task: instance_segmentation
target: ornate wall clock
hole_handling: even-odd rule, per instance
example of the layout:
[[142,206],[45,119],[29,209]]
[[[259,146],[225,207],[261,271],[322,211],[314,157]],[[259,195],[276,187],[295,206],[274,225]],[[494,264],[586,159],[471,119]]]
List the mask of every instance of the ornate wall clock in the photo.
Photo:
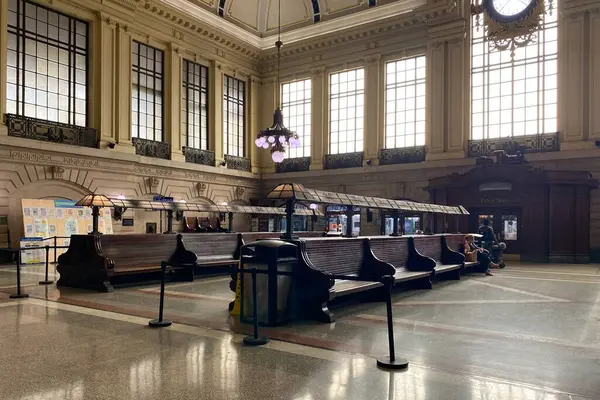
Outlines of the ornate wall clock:
[[553,8],[553,0],[473,0],[471,8],[478,29],[481,23],[481,15],[483,15],[483,27],[486,32],[487,41],[492,49],[503,50],[511,49],[511,53],[514,57],[514,50],[518,47],[523,47],[536,40],[536,34],[540,27],[547,9],[551,12]]

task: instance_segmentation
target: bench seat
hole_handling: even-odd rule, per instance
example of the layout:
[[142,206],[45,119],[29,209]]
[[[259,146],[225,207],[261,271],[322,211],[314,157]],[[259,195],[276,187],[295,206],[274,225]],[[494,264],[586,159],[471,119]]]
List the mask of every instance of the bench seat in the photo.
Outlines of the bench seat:
[[[465,241],[465,235],[461,234],[448,234],[443,236],[442,246],[446,246],[450,250],[457,252],[462,252],[462,248]],[[472,271],[478,269],[481,264],[477,261],[464,261],[463,267],[463,271]]]
[[460,280],[460,272],[463,267],[464,261],[464,255],[449,249],[446,245],[444,236],[438,235],[432,235],[430,236],[422,236],[415,238],[409,238],[410,257],[415,260],[415,264],[422,264],[430,265],[432,262],[435,273],[435,276],[444,279]]
[[425,279],[429,279],[432,274],[428,271],[411,271],[404,267],[400,268],[396,267],[396,272],[394,275],[394,279],[395,283],[406,282],[414,280]]
[[442,264],[438,262],[439,263],[436,263],[435,269],[436,275],[439,275],[448,272],[458,270],[463,266],[460,264]]
[[187,233],[182,235],[182,240],[186,249],[196,255],[196,268],[199,273],[203,273],[203,268],[214,267],[227,267],[236,266],[239,260],[239,253],[242,243],[241,234],[233,233]]
[[378,288],[383,286],[383,284],[379,282],[360,281],[350,280],[336,279],[333,288],[334,290],[334,294],[332,298],[339,297],[344,295],[348,295],[372,289]]

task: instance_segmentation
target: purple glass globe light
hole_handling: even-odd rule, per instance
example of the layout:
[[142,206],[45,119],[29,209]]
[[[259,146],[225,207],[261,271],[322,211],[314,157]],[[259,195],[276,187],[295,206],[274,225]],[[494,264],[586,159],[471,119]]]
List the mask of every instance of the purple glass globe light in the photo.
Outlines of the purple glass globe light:
[[268,137],[268,142],[270,143],[274,143],[275,141],[275,137],[271,136]]
[[293,148],[297,148],[301,147],[301,142],[300,140],[296,138],[292,138],[291,140],[290,138],[290,146]]
[[279,136],[278,140],[281,144],[285,143],[286,139],[285,136]]
[[269,147],[269,143],[265,142],[262,144],[262,148],[264,149],[268,149]]
[[262,138],[257,138],[255,141],[255,145],[260,148],[263,145]]
[[285,153],[280,151],[274,151],[272,154],[272,160],[277,163],[278,163],[282,162],[285,158]]
[[309,207],[312,210],[316,210],[318,207],[318,205],[314,203],[311,203]]

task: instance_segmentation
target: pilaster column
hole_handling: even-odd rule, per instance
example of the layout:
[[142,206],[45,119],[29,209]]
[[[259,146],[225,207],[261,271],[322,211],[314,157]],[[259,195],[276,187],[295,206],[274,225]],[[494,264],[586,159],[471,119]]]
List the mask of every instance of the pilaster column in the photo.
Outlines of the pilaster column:
[[443,153],[444,149],[444,144],[445,128],[444,124],[445,116],[445,68],[446,64],[445,51],[446,46],[444,42],[436,42],[429,45],[427,50],[426,85],[426,144],[428,148],[428,159],[438,153]]
[[327,85],[328,81],[324,66],[311,71],[312,90],[311,109],[311,131],[312,136],[311,149],[311,159],[310,170],[323,170],[323,159],[328,150],[328,139],[329,135],[328,122],[328,101],[327,96],[328,90]]
[[132,52],[132,38],[126,25],[117,24],[116,33],[116,48],[115,67],[116,73],[116,113],[116,135],[115,133],[116,142],[120,145],[115,148],[123,152],[134,153],[135,151],[132,145],[131,136],[131,116],[132,112],[131,103],[131,84],[132,66],[131,62]]
[[562,135],[562,148],[578,148],[583,144],[573,142],[581,142],[586,139],[587,133],[584,128],[584,121],[586,110],[584,102],[589,94],[589,89],[585,83],[585,58],[587,58],[585,46],[585,13],[575,13],[566,16],[562,19],[559,31],[559,88],[562,88],[560,95],[558,127]]
[[224,160],[223,119],[223,85],[224,81],[223,76],[222,66],[219,62],[213,61],[209,73],[209,94],[210,98],[209,107],[209,147],[215,154],[215,160],[217,166]]
[[248,125],[247,140],[249,148],[248,156],[249,156],[251,164],[252,172],[258,173],[262,165],[260,151],[261,149],[257,148],[254,142],[256,138],[256,134],[262,129],[261,124],[260,112],[261,100],[260,92],[262,83],[258,77],[251,75],[248,81],[249,94],[248,97]]
[[[276,86],[276,82],[274,78],[268,78],[270,79],[263,80],[260,89],[260,107],[257,111],[257,117],[258,125],[256,128],[255,134],[262,130],[271,126],[273,122],[273,114],[278,103],[277,98],[279,91]],[[257,163],[263,173],[275,173],[275,165],[271,157],[271,153],[269,149],[258,149],[254,144],[255,135],[251,135],[250,144],[256,149]]]
[[466,62],[466,44],[469,37],[464,35],[467,28],[465,21],[461,20],[429,28],[429,39],[427,53],[427,69],[426,84],[427,88],[426,131],[426,144],[428,148],[427,160],[458,158],[464,157],[467,142],[469,134],[469,128],[465,124],[465,114],[470,112],[466,93],[470,90]]
[[384,108],[384,91],[382,79],[384,73],[380,55],[366,60],[365,80],[365,114],[364,139],[365,143],[364,148],[365,160],[371,159],[374,165],[379,164],[379,151],[383,146],[385,133],[381,121],[384,121],[381,116],[380,110]]
[[184,143],[183,134],[181,127],[181,105],[182,59],[179,53],[177,46],[171,43],[165,53],[166,60],[165,67],[166,77],[165,81],[166,95],[166,100],[165,141],[170,144],[171,156],[171,160],[180,161],[185,161],[182,151],[182,147]]
[[7,135],[8,133],[4,118],[6,111],[6,93],[7,71],[7,39],[8,35],[7,30],[8,4],[8,0],[0,0],[0,135]]
[[115,117],[116,109],[116,98],[115,96],[117,84],[115,77],[117,68],[115,63],[116,55],[116,30],[115,21],[112,21],[109,16],[101,13],[100,18],[96,26],[96,57],[95,68],[96,90],[97,96],[91,98],[95,112],[95,122],[94,127],[99,130],[100,138],[100,148],[106,148],[107,143],[113,143],[117,141],[116,134],[116,127],[117,121]]
[[596,9],[595,11],[591,11],[589,16],[590,22],[590,48],[588,53],[590,58],[590,80],[588,85],[590,94],[589,101],[589,109],[590,125],[589,134],[590,138],[596,140],[600,139],[600,113],[591,111],[600,109],[600,10]]

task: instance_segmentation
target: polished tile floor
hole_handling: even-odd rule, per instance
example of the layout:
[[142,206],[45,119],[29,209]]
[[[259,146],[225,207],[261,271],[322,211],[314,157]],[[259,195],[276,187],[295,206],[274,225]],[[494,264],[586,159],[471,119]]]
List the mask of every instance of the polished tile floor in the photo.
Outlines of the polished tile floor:
[[513,265],[491,277],[465,276],[460,282],[437,282],[432,291],[396,292],[393,298],[397,353],[412,362],[406,372],[391,373],[377,369],[374,361],[388,352],[384,304],[351,300],[332,307],[338,318],[335,324],[320,324],[307,321],[262,331],[274,340],[262,348],[246,348],[240,343],[247,329],[228,315],[227,304],[232,297],[226,277],[212,277],[191,283],[167,285],[165,316],[176,322],[170,328],[154,330],[147,327],[148,318],[155,316],[158,302],[157,285],[122,288],[111,294],[57,289],[53,286],[40,286],[41,267],[24,267],[22,288],[32,297],[24,300],[9,300],[6,294],[14,292],[15,268],[0,268],[0,384],[0,399],[285,399],[298,400],[337,399],[600,399],[600,271],[596,266],[546,265]]

